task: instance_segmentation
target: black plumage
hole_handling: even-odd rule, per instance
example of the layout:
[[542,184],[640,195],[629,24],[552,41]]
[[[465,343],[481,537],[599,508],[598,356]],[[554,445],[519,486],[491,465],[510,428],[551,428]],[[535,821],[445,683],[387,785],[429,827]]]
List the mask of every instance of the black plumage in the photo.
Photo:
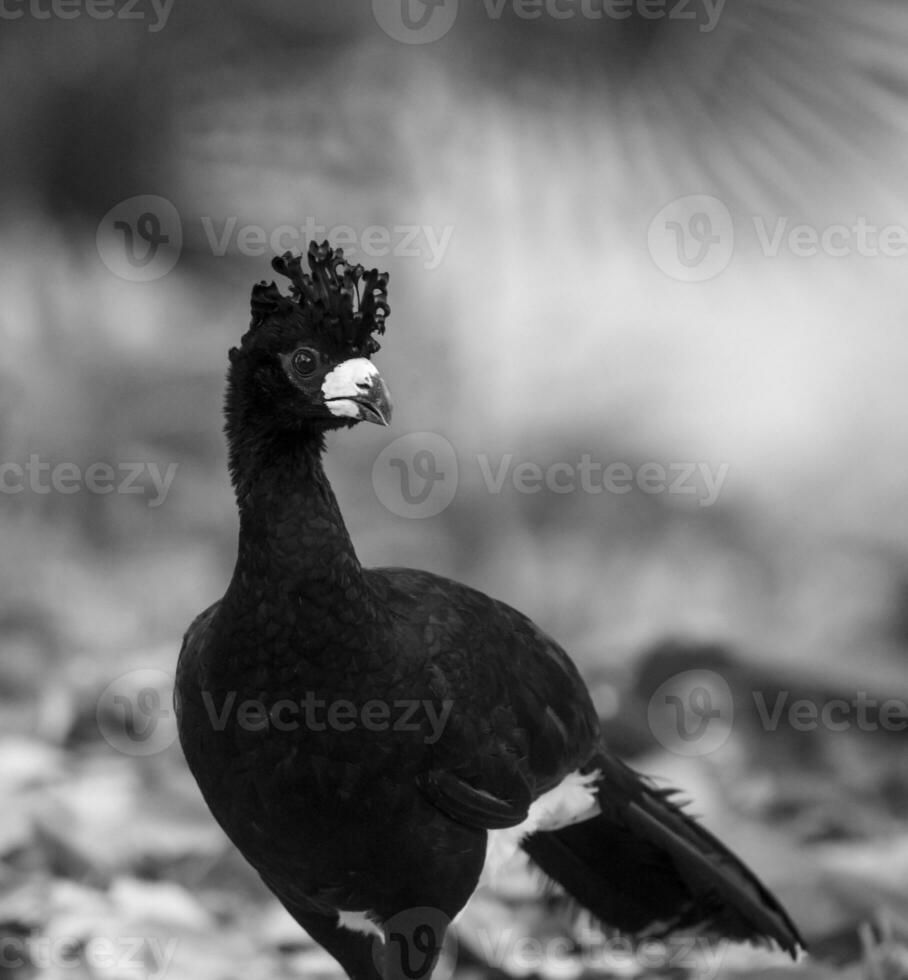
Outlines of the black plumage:
[[[369,361],[385,321],[387,277],[345,264],[342,253],[312,243],[307,275],[290,255],[273,264],[294,282],[289,299],[272,284],[254,288],[252,327],[231,355],[226,411],[230,467],[241,517],[236,569],[224,597],[196,618],[186,634],[177,672],[176,700],[182,749],[208,804],[223,829],[295,918],[338,959],[354,980],[428,977],[445,929],[473,892],[485,863],[488,831],[521,825],[534,801],[574,772],[595,773],[598,812],[568,827],[536,830],[522,844],[539,867],[604,923],[635,934],[701,926],[738,939],[770,938],[793,954],[802,940],[784,910],[744,865],[670,799],[608,753],[586,687],[565,651],[521,613],[475,590],[427,572],[395,568],[361,568],[321,463],[325,431],[367,420],[386,423],[391,409],[383,383]],[[340,925],[340,913],[365,913],[381,939]]]

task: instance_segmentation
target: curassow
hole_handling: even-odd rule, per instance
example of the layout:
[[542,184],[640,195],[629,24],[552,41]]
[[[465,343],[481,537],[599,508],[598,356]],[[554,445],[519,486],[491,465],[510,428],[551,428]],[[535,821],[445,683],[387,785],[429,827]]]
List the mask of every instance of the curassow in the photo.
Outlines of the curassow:
[[307,271],[289,251],[271,263],[291,284],[289,296],[264,281],[253,288],[251,327],[231,352],[225,410],[229,465],[241,517],[237,561],[226,595],[198,616],[185,635],[177,673],[175,697],[182,748],[207,803],[222,828],[298,922],[337,959],[353,980],[411,980],[430,976],[447,927],[475,890],[485,867],[522,847],[539,869],[600,922],[631,934],[663,935],[673,930],[698,928],[739,940],[771,939],[793,955],[803,943],[785,910],[747,867],[671,799],[612,755],[601,738],[597,716],[578,671],[562,648],[521,613],[475,590],[429,572],[360,566],[321,462],[326,432],[362,421],[389,423],[389,392],[371,361],[388,314],[387,275],[345,263],[342,250],[311,243]]

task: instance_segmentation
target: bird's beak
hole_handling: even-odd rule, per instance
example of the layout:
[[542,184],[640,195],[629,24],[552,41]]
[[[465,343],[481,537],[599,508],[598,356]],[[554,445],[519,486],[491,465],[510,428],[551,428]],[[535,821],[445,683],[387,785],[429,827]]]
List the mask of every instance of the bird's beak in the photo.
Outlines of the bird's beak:
[[326,376],[322,385],[322,391],[327,408],[335,416],[371,422],[385,426],[389,424],[392,412],[389,391],[374,365],[366,358],[353,358],[342,362]]

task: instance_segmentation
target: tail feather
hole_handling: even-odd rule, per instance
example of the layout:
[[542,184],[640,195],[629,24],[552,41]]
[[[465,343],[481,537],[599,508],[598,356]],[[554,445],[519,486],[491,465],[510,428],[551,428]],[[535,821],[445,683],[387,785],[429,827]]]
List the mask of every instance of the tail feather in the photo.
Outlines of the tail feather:
[[542,872],[560,884],[568,894],[604,924],[638,935],[663,935],[673,931],[697,928],[739,940],[772,940],[794,957],[805,944],[784,908],[745,864],[673,800],[674,791],[657,789],[622,763],[602,757],[592,764],[602,772],[599,787],[601,813],[589,820],[556,830],[536,833],[523,842],[524,849]]

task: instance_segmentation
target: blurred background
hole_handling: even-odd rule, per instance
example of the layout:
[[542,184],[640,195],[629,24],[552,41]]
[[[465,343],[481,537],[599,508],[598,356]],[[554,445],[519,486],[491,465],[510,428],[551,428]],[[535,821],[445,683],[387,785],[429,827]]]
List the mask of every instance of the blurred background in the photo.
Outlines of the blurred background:
[[[226,352],[247,327],[250,285],[271,277],[270,254],[328,236],[356,260],[391,272],[389,331],[377,362],[396,399],[392,428],[360,427],[332,439],[327,467],[363,563],[413,565],[455,577],[520,607],[568,648],[589,680],[613,747],[639,768],[679,784],[709,826],[740,852],[792,910],[815,954],[796,966],[767,951],[723,947],[720,958],[611,956],[523,875],[476,900],[461,923],[458,977],[908,978],[908,756],[908,384],[908,211],[903,184],[908,162],[908,9],[902,0],[538,1],[161,0],[119,3],[8,0],[0,15],[0,297],[0,517],[4,546],[0,570],[0,977],[337,978],[337,968],[280,910],[208,816],[175,742],[169,690],[182,633],[195,614],[221,595],[232,571],[237,525],[220,424]],[[511,931],[493,956],[477,938],[477,921]]]

